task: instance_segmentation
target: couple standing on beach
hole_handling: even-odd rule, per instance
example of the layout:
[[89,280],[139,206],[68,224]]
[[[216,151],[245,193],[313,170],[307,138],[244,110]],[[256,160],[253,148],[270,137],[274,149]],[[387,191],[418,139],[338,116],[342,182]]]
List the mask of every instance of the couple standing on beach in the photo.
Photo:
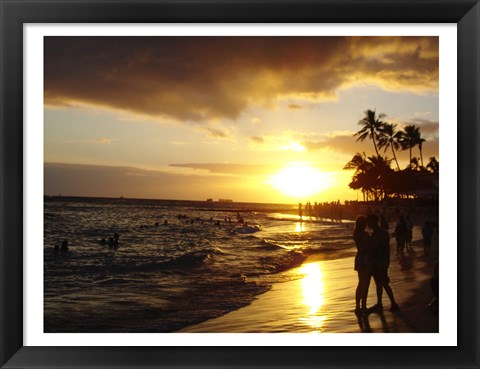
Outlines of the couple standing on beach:
[[[388,270],[390,262],[390,251],[389,236],[387,231],[379,226],[379,221],[378,216],[371,213],[368,217],[362,216],[357,217],[353,236],[357,249],[357,254],[355,258],[355,269],[358,273],[359,281],[356,290],[355,297],[356,305],[355,314],[365,314],[371,311],[383,311],[382,298],[384,288],[391,302],[391,311],[397,311],[399,308],[395,301],[392,289],[389,284]],[[376,285],[377,300],[377,304],[367,310],[367,298],[371,277],[373,277]],[[371,234],[367,232],[367,226],[371,230]]]

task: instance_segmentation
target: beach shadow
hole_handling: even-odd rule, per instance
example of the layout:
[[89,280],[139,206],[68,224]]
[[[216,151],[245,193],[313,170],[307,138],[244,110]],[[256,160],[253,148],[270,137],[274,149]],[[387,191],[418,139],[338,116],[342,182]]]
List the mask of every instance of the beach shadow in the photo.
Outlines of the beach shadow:
[[383,311],[382,311],[377,314],[379,315],[382,325],[382,332],[385,333],[389,333],[390,331],[389,327],[385,318]]
[[410,254],[406,255],[403,253],[401,253],[398,259],[401,267],[401,271],[410,270],[413,268],[413,258]]
[[360,329],[362,333],[370,333],[372,332],[368,318],[368,315],[359,314],[358,316],[357,314],[357,321]]
[[416,252],[412,245],[411,245],[407,247],[407,252],[410,257],[415,257],[416,253]]
[[419,330],[414,323],[403,311],[399,310],[394,313],[394,315],[403,321],[405,325],[406,325],[415,333],[419,332]]
[[385,333],[396,332],[396,331],[395,327],[391,328],[388,324],[383,311],[375,311],[370,314],[375,314],[379,316],[381,323],[381,328],[383,333]]

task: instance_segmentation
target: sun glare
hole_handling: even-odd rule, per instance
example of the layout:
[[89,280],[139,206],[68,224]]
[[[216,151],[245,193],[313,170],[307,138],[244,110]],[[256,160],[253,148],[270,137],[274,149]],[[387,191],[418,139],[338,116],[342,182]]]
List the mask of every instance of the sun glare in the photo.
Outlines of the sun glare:
[[283,150],[291,150],[296,152],[300,152],[305,151],[305,147],[302,145],[296,142],[293,142],[283,147]]
[[270,183],[275,189],[288,196],[293,198],[300,199],[307,198],[316,194],[317,194],[330,187],[332,183],[331,177],[327,174],[306,163],[292,163],[287,166],[271,177]]

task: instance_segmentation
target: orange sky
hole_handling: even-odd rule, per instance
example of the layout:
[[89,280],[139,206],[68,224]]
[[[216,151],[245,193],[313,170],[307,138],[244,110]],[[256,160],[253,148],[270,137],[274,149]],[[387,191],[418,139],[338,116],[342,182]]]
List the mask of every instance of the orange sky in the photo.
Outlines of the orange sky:
[[[424,145],[424,157],[438,156],[438,37],[45,37],[45,194],[92,196],[195,199],[231,198],[237,201],[272,202],[325,201],[356,198],[356,193],[348,189],[349,173],[341,169],[357,151],[373,155],[372,142],[356,143],[352,136],[359,128],[357,124],[366,109],[376,109],[378,113],[387,113],[387,122],[418,125],[427,141]],[[301,183],[319,182],[317,193],[301,196]],[[278,185],[279,173],[299,177],[290,183],[291,191]],[[400,164],[405,166],[409,153],[399,153]]]

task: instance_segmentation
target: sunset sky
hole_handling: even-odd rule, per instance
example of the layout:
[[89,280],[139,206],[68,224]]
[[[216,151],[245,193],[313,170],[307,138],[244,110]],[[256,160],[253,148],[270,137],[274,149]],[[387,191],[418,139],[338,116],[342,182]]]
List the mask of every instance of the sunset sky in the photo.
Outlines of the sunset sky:
[[[369,155],[375,154],[371,141],[356,143],[353,134],[361,128],[357,123],[368,109],[387,114],[386,122],[417,125],[426,141],[423,147],[424,159],[438,155],[438,37],[80,37],[50,37],[45,37],[45,100],[44,125],[45,195],[66,195],[198,200],[228,198],[238,201],[263,202],[331,201],[357,198],[357,193],[347,187],[353,172],[341,170],[355,153],[364,151]],[[400,167],[407,166],[408,151],[399,153]]]

